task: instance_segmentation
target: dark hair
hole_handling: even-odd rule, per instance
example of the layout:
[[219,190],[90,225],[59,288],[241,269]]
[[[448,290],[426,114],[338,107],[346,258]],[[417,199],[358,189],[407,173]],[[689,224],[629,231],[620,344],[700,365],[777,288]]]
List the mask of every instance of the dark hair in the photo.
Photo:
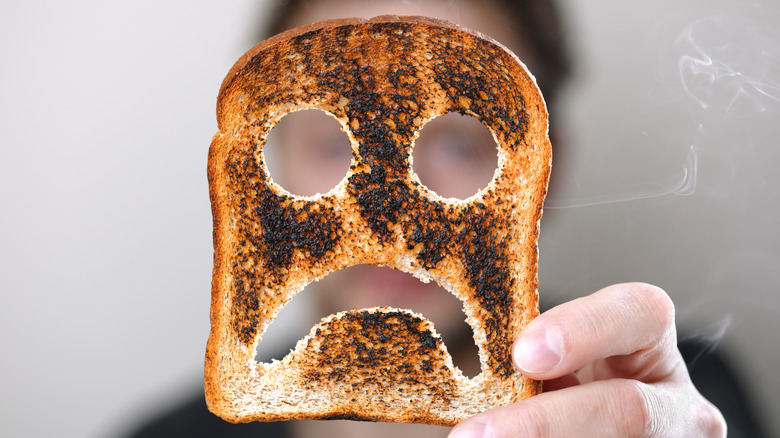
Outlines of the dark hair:
[[[553,107],[556,98],[572,71],[572,63],[562,17],[555,0],[482,0],[492,1],[504,8],[514,24],[512,29],[530,50],[528,63],[549,106]],[[286,30],[293,14],[297,9],[314,0],[277,0],[269,13],[264,19],[262,39]]]

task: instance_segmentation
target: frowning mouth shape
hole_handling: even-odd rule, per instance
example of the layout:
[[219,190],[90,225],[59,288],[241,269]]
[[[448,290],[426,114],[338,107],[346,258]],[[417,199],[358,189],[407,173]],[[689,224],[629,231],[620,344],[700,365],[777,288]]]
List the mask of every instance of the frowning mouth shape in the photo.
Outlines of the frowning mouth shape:
[[[214,137],[209,155],[209,184],[214,216],[215,259],[211,314],[212,329],[206,353],[206,389],[209,408],[230,421],[344,417],[391,421],[415,421],[450,425],[474,413],[536,393],[540,387],[512,369],[509,348],[518,331],[538,313],[536,267],[538,226],[550,168],[550,152],[545,105],[531,76],[514,56],[498,44],[482,36],[441,21],[416,17],[379,17],[372,20],[336,20],[294,30],[260,44],[239,61],[223,83],[218,102],[219,133]],[[344,312],[325,319],[282,362],[255,363],[254,351],[270,321],[306,285],[336,271],[360,264],[386,266],[439,284],[460,299],[480,350],[482,373],[470,380],[457,371],[431,323],[421,316],[397,309],[373,308]],[[271,181],[261,151],[268,133],[286,113],[312,107],[330,113],[349,134],[353,155],[348,174],[328,193],[307,197],[295,196]],[[415,136],[428,121],[449,112],[467,113],[480,120],[492,133],[498,146],[498,169],[488,185],[466,200],[444,199],[424,186],[413,172],[409,158]]]
[[433,325],[432,335],[440,335],[444,346],[452,356],[453,366],[467,377],[475,377],[481,370],[478,352],[473,340],[473,331],[466,321],[463,304],[459,299],[433,282],[424,283],[411,275],[394,269],[367,265],[358,265],[331,274],[304,289],[291,300],[279,313],[263,334],[263,342],[258,344],[256,358],[257,362],[269,362],[283,359],[297,341],[307,336],[314,337],[312,328],[323,319],[348,310],[382,307],[392,309],[401,309],[425,318]]

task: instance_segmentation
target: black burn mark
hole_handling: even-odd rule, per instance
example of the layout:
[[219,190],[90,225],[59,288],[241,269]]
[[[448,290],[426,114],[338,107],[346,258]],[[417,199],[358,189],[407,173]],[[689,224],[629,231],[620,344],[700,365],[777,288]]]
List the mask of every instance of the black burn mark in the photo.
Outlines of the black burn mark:
[[235,318],[233,326],[242,342],[251,343],[256,336],[261,299],[259,295],[263,290],[283,283],[289,268],[296,260],[296,254],[312,263],[320,262],[336,245],[342,233],[342,219],[333,209],[305,201],[294,202],[291,198],[274,194],[264,182],[267,178],[259,161],[255,158],[258,147],[256,143],[250,150],[235,151],[228,163],[228,172],[235,188],[233,198],[237,200],[235,206],[237,242],[236,255],[232,266],[234,295],[233,300]]
[[411,230],[407,233],[407,249],[411,250],[417,246],[421,246],[416,257],[421,266],[427,269],[432,269],[451,252],[449,250],[454,240],[453,228],[458,222],[449,220],[453,213],[451,208],[446,209],[442,204],[430,201],[420,195],[419,191],[411,191],[413,199],[414,211],[411,215],[405,229]]
[[[434,65],[433,74],[437,82],[447,94],[452,104],[461,114],[472,113],[482,120],[493,120],[492,127],[503,142],[511,135],[520,134],[518,142],[507,142],[507,146],[514,151],[528,130],[528,115],[525,109],[525,100],[517,88],[511,84],[506,66],[502,58],[497,58],[488,52],[476,51],[465,53],[463,47],[447,44],[432,45],[436,59],[441,61]],[[519,110],[513,110],[499,103],[501,99],[518,102]],[[448,39],[458,37],[450,31],[445,33]],[[507,83],[501,84],[496,77],[505,77]],[[468,100],[465,107],[461,102],[464,98]]]
[[403,180],[408,172],[408,141],[396,142],[393,137],[407,138],[411,131],[408,129],[402,132],[391,129],[386,120],[392,120],[395,126],[405,126],[399,115],[403,109],[396,105],[387,104],[382,95],[374,91],[377,86],[374,79],[376,72],[370,67],[356,67],[344,76],[356,79],[343,94],[349,101],[346,110],[347,119],[358,121],[351,131],[359,143],[358,149],[361,162],[368,166],[369,170],[353,174],[350,178],[349,192],[356,200],[362,214],[372,231],[385,243],[391,236],[391,225],[398,222],[399,214],[403,214],[408,196],[408,188]]
[[[351,132],[359,144],[358,171],[350,177],[346,190],[356,201],[360,213],[381,243],[392,242],[399,228],[409,249],[415,249],[418,262],[426,269],[435,269],[446,257],[454,257],[465,265],[470,287],[487,314],[486,325],[490,366],[502,373],[512,373],[509,350],[512,340],[501,338],[508,327],[514,284],[505,263],[507,250],[495,230],[503,226],[504,219],[478,205],[453,215],[451,208],[423,197],[419,191],[407,185],[409,145],[427,96],[420,91],[420,77],[432,77],[447,94],[452,110],[476,115],[482,120],[493,119],[491,127],[503,143],[514,149],[522,140],[505,141],[526,132],[528,120],[524,109],[508,108],[500,103],[505,100],[522,102],[522,97],[509,81],[502,82],[506,68],[501,59],[495,59],[475,47],[468,53],[461,53],[458,45],[440,42],[462,37],[449,29],[430,28],[429,49],[433,54],[435,63],[431,71],[419,71],[420,66],[405,61],[416,47],[401,34],[409,31],[406,23],[376,23],[367,32],[376,34],[373,40],[382,42],[384,48],[400,54],[392,64],[380,72],[366,48],[343,50],[344,44],[356,32],[351,25],[325,31],[315,30],[294,38],[289,49],[301,55],[305,74],[313,78],[316,88],[293,92],[293,86],[300,78],[295,76],[298,66],[277,47],[256,56],[247,66],[249,73],[273,80],[273,92],[260,92],[252,85],[243,90],[253,99],[246,113],[258,114],[261,108],[298,99],[314,99],[333,109],[340,98],[346,98],[348,104],[340,109],[354,127]],[[265,176],[258,165],[256,150],[233,152],[229,173],[239,185],[235,193],[241,239],[234,266],[236,319],[234,326],[243,342],[251,342],[255,337],[259,304],[257,293],[263,286],[283,282],[286,270],[299,254],[316,259],[325,257],[338,241],[341,224],[336,212],[317,210],[310,205],[277,196],[264,187]],[[318,233],[322,226],[330,232]]]
[[253,211],[255,219],[260,223],[262,232],[264,258],[267,262],[266,269],[272,271],[286,269],[292,264],[294,254],[299,251],[305,251],[312,262],[317,262],[329,251],[335,246],[340,230],[340,217],[331,209],[323,209],[312,203],[306,202],[300,207],[296,207],[291,203],[283,203],[284,197],[277,196],[269,191],[265,191],[261,194],[258,205]]
[[457,237],[461,255],[469,278],[469,284],[483,309],[487,311],[489,316],[485,321],[486,337],[492,341],[487,345],[492,368],[506,377],[514,373],[509,349],[513,339],[509,338],[510,310],[513,306],[513,291],[516,286],[506,263],[507,244],[505,240],[498,240],[493,230],[501,225],[499,221],[484,213],[476,210],[483,206],[471,206],[463,216],[464,227]]
[[484,204],[476,203],[458,212],[439,203],[417,196],[410,201],[416,208],[411,211],[403,225],[407,236],[407,250],[421,246],[416,258],[425,269],[432,269],[446,257],[454,257],[462,261],[468,280],[468,285],[486,313],[485,328],[489,341],[487,345],[491,368],[504,375],[510,375],[514,372],[511,362],[509,348],[513,340],[509,338],[510,310],[513,306],[513,291],[516,286],[506,263],[508,250],[506,241],[498,237],[497,230],[506,226],[502,220],[487,210]]
[[[443,344],[439,336],[434,336],[424,320],[408,312],[392,310],[378,311],[359,310],[346,313],[335,319],[326,322],[315,331],[316,336],[309,340],[307,356],[313,362],[307,365],[307,382],[318,386],[323,380],[350,383],[357,390],[366,385],[385,387],[401,383],[417,387],[424,387],[446,400],[452,393],[452,389],[448,383],[452,376],[451,372],[444,364]],[[436,386],[428,387],[431,377],[440,381]]]

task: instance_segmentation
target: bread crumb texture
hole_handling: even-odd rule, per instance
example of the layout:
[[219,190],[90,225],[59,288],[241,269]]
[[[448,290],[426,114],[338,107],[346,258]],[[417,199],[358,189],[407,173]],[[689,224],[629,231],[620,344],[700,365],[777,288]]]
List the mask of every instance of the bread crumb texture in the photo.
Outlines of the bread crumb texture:
[[[209,409],[231,422],[341,418],[453,425],[471,415],[539,393],[541,386],[512,369],[510,348],[518,331],[538,314],[537,237],[551,160],[546,107],[532,76],[512,53],[491,39],[449,23],[428,18],[384,16],[369,20],[349,19],[329,21],[294,29],[262,42],[244,55],[229,72],[219,93],[217,113],[219,129],[209,151],[208,173],[214,223],[214,263],[210,333],[206,356],[205,384]],[[265,329],[284,305],[306,285],[334,271],[358,264],[389,266],[441,284],[462,300],[480,352],[482,372],[471,380],[461,375],[429,320],[405,310],[380,308],[356,310],[325,318],[286,358],[273,363],[256,363],[253,355]],[[261,152],[268,133],[284,114],[307,108],[320,108],[337,118],[352,141],[353,157],[347,177],[329,193],[308,198],[290,194],[270,180]],[[498,145],[498,171],[489,185],[467,200],[443,199],[421,184],[410,166],[411,148],[419,130],[432,118],[454,111],[476,117],[490,129]]]

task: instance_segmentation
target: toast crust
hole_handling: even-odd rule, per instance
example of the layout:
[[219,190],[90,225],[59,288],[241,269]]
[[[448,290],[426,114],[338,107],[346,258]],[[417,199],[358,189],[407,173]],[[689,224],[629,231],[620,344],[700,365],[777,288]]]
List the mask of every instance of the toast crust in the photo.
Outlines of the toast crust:
[[[221,85],[217,103],[218,133],[213,137],[208,158],[208,175],[214,225],[214,262],[211,309],[211,330],[206,350],[205,381],[207,403],[211,411],[231,422],[342,418],[452,425],[476,413],[540,393],[542,385],[513,370],[510,348],[519,330],[538,314],[537,237],[551,162],[546,106],[533,77],[512,53],[488,37],[444,21],[422,17],[383,16],[370,19],[341,19],[317,23],[281,33],[255,46],[232,67]],[[440,284],[460,299],[480,351],[481,373],[470,380],[458,370],[429,320],[406,310],[380,308],[355,310],[327,317],[280,362],[256,363],[255,350],[265,330],[281,308],[306,285],[331,273],[360,263],[392,267]],[[293,196],[271,180],[261,154],[267,133],[286,113],[309,108],[325,110],[339,121],[352,142],[353,159],[346,177],[328,193],[311,197]],[[466,200],[443,199],[423,185],[411,169],[410,154],[417,132],[432,118],[454,111],[475,116],[491,130],[498,145],[498,168],[490,184]]]

